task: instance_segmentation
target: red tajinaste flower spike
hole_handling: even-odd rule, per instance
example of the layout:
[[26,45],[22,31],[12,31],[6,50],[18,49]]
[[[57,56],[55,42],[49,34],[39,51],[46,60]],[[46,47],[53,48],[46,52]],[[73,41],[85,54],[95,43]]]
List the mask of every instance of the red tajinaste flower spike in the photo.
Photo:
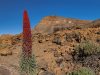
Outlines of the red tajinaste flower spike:
[[32,74],[37,75],[36,72],[36,66],[35,61],[35,57],[32,53],[32,41],[31,37],[32,37],[30,24],[27,12],[25,9],[23,16],[23,42],[22,49],[21,60],[20,64],[21,72],[20,71],[21,75],[34,75]]
[[27,12],[25,9],[23,17],[23,44],[22,48],[23,46],[22,53],[23,53],[25,57],[30,57],[32,54],[32,41],[31,37],[32,37],[30,24]]

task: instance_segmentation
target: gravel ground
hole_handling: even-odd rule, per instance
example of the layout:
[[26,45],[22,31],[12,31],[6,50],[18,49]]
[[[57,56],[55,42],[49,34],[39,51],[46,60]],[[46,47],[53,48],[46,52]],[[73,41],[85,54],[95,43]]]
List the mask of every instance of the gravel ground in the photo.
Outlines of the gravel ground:
[[9,70],[2,66],[0,66],[0,75],[11,75],[11,72]]

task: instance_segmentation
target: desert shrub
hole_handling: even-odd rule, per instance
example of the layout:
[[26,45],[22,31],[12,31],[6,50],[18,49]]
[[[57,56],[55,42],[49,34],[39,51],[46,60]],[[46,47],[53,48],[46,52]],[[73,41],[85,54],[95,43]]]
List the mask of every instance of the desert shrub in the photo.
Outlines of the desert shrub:
[[91,69],[84,67],[80,68],[79,70],[72,72],[66,75],[95,75],[95,74]]
[[61,41],[60,37],[54,37],[53,41],[51,42],[58,44],[56,45],[61,45]]
[[74,40],[79,43],[81,42],[81,36],[80,32],[74,32],[70,33],[67,33],[65,36],[65,40],[71,42]]
[[77,24],[71,28],[76,29],[82,29],[83,28],[82,25],[77,25]]
[[74,48],[73,56],[75,60],[78,60],[83,61],[86,57],[91,55],[100,53],[100,48],[98,44],[97,46],[97,44],[90,41],[84,41],[86,42],[82,42]]
[[97,75],[99,74],[100,66],[100,62],[99,64],[100,59],[98,58],[100,58],[100,54],[95,54],[97,55],[93,55],[86,57],[86,58],[83,62],[82,60],[82,64],[81,62],[82,66],[88,67],[92,69],[92,71],[93,69],[96,74]]
[[72,36],[70,33],[66,33],[68,34],[65,34],[65,41],[72,42],[73,41]]
[[80,54],[80,52],[85,52],[83,53],[87,55],[96,54],[100,52],[100,48],[99,45],[91,41],[84,41],[86,42],[81,42],[80,44],[75,47],[75,52],[78,54]]
[[14,45],[18,43],[22,42],[21,38],[19,38],[16,36],[17,37],[13,37],[12,40],[12,45]]
[[74,32],[73,31],[72,36],[76,41],[76,42],[80,43],[81,41],[81,36],[80,32]]
[[35,56],[34,55],[28,58],[26,57],[25,59],[24,56],[21,55],[20,58],[21,58],[20,63],[20,74],[23,75],[28,75],[26,74],[31,75],[36,75],[36,65]]

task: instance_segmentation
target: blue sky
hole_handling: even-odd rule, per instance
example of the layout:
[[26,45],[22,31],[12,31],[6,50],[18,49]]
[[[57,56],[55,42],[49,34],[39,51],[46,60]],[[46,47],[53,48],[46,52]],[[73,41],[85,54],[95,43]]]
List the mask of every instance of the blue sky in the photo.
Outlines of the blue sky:
[[28,13],[30,20],[31,25],[32,29],[43,17],[50,15],[53,15],[67,17],[82,19],[90,20],[94,20],[100,18],[100,0],[0,0],[0,34],[9,34],[7,33],[13,34],[17,34],[22,32],[22,22],[23,12],[25,8],[28,12]]

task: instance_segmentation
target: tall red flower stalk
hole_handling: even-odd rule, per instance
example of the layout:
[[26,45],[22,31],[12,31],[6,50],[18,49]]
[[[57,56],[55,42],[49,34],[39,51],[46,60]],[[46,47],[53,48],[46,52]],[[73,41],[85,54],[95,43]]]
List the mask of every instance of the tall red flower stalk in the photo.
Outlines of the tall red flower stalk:
[[24,11],[23,20],[23,48],[22,50],[24,57],[25,55],[25,59],[27,57],[31,57],[32,53],[32,44],[31,35],[32,37],[31,33],[31,29],[29,20],[28,15],[26,10]]
[[22,75],[36,75],[36,71],[34,70],[36,70],[36,66],[35,57],[32,53],[32,41],[31,37],[32,37],[30,24],[27,12],[25,9],[23,17],[23,39],[22,50],[21,59],[20,66],[21,72],[20,70],[21,74]]

